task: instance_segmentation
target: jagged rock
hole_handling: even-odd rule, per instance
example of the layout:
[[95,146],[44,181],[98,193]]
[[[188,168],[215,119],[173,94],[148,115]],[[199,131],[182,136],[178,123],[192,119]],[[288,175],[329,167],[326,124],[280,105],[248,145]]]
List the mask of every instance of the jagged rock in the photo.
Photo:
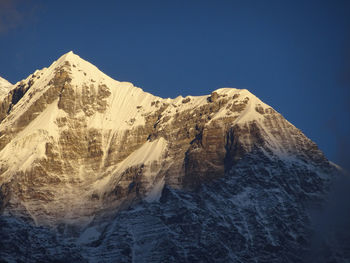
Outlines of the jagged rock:
[[188,97],[184,99],[183,98],[182,103],[188,103],[191,99],[192,98]]
[[219,96],[219,94],[218,93],[214,91],[215,92],[212,92],[210,96],[208,98],[208,102],[216,102],[218,100]]

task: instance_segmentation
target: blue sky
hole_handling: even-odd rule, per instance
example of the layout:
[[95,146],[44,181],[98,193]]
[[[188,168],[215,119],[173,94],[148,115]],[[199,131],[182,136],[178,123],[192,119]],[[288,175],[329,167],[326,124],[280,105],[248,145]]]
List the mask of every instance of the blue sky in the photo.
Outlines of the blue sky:
[[120,81],[129,81],[149,92],[162,97],[175,97],[179,95],[203,95],[221,87],[246,88],[277,110],[309,137],[314,140],[331,160],[346,165],[349,151],[350,117],[350,1],[297,0],[235,1],[181,1],[135,1],[87,1],[0,0],[0,75],[13,83],[22,79],[36,70],[49,65],[64,53],[72,51],[94,64],[107,74]]

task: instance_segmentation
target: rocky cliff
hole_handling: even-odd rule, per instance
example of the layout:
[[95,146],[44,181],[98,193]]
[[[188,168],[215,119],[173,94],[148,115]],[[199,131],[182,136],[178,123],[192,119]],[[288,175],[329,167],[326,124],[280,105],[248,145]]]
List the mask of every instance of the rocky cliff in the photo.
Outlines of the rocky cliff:
[[[129,83],[113,80],[88,62],[69,51],[49,67],[37,71],[24,80],[14,85],[0,100],[0,184],[1,238],[10,242],[0,241],[0,258],[10,261],[25,260],[29,262],[63,260],[102,262],[211,262],[215,259],[222,262],[303,262],[311,245],[311,228],[306,206],[311,203],[322,204],[330,187],[330,182],[338,169],[328,161],[315,144],[277,112],[246,90],[223,88],[204,96],[192,96],[163,99],[145,92]],[[346,258],[347,254],[341,252],[336,259]]]

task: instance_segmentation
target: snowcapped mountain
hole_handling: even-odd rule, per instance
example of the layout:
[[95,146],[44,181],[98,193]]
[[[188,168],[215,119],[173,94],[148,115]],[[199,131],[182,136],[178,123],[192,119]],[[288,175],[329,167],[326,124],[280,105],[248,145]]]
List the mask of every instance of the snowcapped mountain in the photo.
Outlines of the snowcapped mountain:
[[0,97],[1,97],[7,94],[9,91],[12,85],[12,84],[5,79],[1,77],[0,78]]
[[[129,83],[113,80],[88,62],[69,51],[49,67],[35,72],[26,79],[14,85],[8,95],[0,98],[0,221],[0,258],[10,262],[24,259],[28,262],[46,261],[105,262],[210,262],[214,260],[222,262],[303,262],[310,246],[310,222],[306,207],[309,202],[321,204],[338,169],[329,162],[313,142],[272,108],[246,90],[223,88],[204,96],[190,96],[164,99],[145,92]],[[337,259],[347,256],[339,253]]]

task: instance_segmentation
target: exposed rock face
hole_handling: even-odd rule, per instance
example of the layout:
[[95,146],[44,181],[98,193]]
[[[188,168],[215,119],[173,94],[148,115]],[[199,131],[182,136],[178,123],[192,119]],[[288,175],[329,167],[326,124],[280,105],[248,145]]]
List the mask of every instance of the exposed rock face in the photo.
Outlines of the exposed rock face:
[[[310,244],[310,230],[308,214],[305,208],[306,202],[321,202],[328,190],[331,178],[337,170],[325,157],[313,142],[278,113],[246,90],[224,88],[212,92],[209,96],[163,99],[147,93],[129,83],[114,81],[95,67],[72,53],[68,53],[46,69],[40,70],[14,86],[6,96],[0,98],[0,210],[4,224],[1,239],[10,239],[16,246],[20,241],[7,233],[13,228],[29,242],[34,238],[32,233],[40,233],[48,243],[46,247],[36,245],[35,249],[49,251],[46,255],[35,252],[30,257],[20,248],[13,250],[0,241],[0,257],[11,261],[15,252],[19,260],[26,258],[28,262],[54,261],[57,253],[64,251],[62,260],[84,261],[89,258],[93,261],[146,262],[178,261],[183,262],[209,262],[215,259],[220,261],[269,262],[301,262]],[[57,251],[51,251],[52,246],[58,247]]]

